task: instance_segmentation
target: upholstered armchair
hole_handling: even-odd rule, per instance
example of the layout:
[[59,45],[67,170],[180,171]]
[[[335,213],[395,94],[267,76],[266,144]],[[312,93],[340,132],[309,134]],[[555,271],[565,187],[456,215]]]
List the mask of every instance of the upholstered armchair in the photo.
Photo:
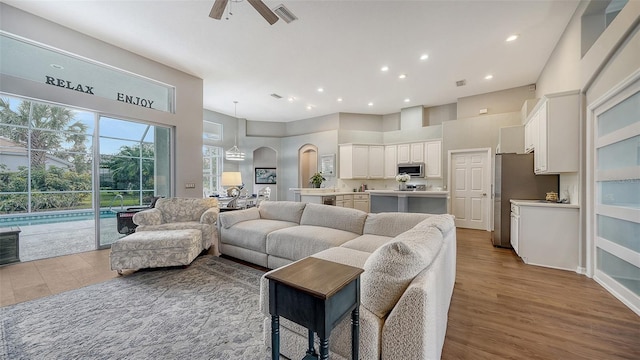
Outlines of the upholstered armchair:
[[136,232],[147,231],[160,231],[173,230],[196,229],[201,230],[202,234],[202,246],[203,250],[207,249],[214,244],[214,254],[219,255],[218,233],[216,225],[219,211],[217,198],[160,198],[156,203],[154,208],[146,210],[136,213],[133,217],[133,222],[137,225]]

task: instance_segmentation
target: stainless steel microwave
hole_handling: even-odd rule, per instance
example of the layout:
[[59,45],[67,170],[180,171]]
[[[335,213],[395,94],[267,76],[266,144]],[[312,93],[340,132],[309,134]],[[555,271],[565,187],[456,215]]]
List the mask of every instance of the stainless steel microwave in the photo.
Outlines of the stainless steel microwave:
[[398,165],[397,174],[401,174],[405,173],[413,177],[424,177],[425,164],[423,163],[413,163],[409,164],[400,164]]

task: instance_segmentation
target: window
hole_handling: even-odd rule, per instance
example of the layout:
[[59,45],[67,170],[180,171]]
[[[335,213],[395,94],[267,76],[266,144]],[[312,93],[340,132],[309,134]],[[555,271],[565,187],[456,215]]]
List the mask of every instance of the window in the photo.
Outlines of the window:
[[203,195],[207,197],[218,193],[219,186],[222,172],[223,172],[223,149],[220,147],[208,145],[203,145]]

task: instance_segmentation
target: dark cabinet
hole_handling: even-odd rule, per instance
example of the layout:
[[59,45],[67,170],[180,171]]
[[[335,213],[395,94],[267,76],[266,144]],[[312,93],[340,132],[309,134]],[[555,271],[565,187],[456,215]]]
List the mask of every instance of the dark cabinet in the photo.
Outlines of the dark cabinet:
[[0,265],[5,264],[16,262],[20,262],[19,253],[19,237],[20,229],[17,227],[8,227],[4,228],[0,228]]

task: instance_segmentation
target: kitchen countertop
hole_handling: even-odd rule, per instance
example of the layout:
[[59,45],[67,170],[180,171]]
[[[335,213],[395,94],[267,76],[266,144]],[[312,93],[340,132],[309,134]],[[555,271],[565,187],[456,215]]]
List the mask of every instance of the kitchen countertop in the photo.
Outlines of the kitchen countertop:
[[412,190],[408,191],[392,190],[365,190],[372,195],[385,196],[412,197],[447,197],[449,193],[448,191],[418,191]]
[[341,191],[315,191],[301,190],[299,195],[306,196],[327,196],[348,195],[369,195],[365,192]]
[[577,204],[572,204],[562,203],[550,202],[543,200],[523,200],[511,199],[510,202],[515,205],[520,206],[524,206],[547,207],[552,207],[573,208],[578,209],[581,207]]

